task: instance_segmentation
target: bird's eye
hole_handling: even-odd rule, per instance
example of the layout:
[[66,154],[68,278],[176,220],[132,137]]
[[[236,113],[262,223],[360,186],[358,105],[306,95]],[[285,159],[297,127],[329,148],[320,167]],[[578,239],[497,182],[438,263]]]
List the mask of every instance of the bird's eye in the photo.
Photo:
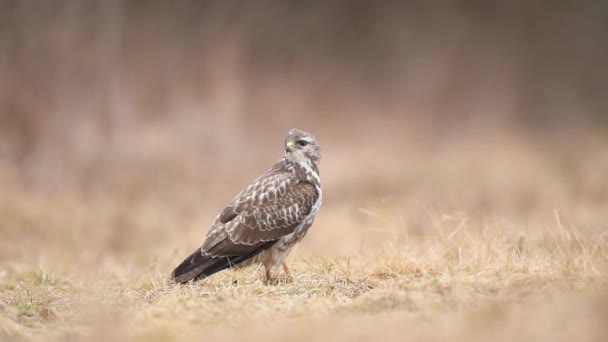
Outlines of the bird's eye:
[[299,140],[295,143],[300,146],[303,147],[308,145],[308,142],[304,140]]

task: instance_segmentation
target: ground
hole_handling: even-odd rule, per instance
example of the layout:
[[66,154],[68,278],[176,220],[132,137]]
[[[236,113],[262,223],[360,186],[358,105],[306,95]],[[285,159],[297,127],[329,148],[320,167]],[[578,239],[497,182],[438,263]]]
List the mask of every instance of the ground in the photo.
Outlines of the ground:
[[[287,258],[296,279],[288,284],[282,271],[276,269],[277,283],[265,286],[262,271],[254,268],[224,272],[194,284],[177,285],[168,278],[173,267],[200,243],[207,226],[217,211],[242,184],[232,184],[230,194],[218,187],[213,198],[195,192],[171,192],[178,185],[142,190],[111,188],[96,192],[32,189],[9,173],[2,174],[4,190],[0,196],[0,340],[131,340],[140,341],[191,340],[341,340],[484,341],[488,340],[521,341],[555,340],[602,341],[608,339],[608,254],[606,178],[608,162],[603,143],[575,150],[566,164],[528,146],[472,144],[465,148],[406,153],[411,164],[394,164],[388,169],[367,169],[366,174],[345,174],[340,166],[345,162],[329,148],[322,164],[326,193],[324,206],[305,242]],[[360,153],[389,161],[394,151],[379,152],[373,148]],[[361,170],[367,159],[361,158],[353,170]]]

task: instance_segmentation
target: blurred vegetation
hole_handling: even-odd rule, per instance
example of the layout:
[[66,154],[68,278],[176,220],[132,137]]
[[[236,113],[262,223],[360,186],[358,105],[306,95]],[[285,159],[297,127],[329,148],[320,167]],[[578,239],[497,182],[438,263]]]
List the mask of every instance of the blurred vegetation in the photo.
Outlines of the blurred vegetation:
[[340,1],[176,1],[58,1],[48,2],[7,0],[0,2],[0,162],[31,182],[44,169],[42,183],[99,178],[110,166],[150,162],[152,166],[187,159],[205,163],[215,154],[228,155],[239,149],[229,137],[248,135],[249,144],[259,150],[277,142],[288,127],[301,126],[325,137],[325,144],[353,139],[360,145],[379,138],[384,146],[397,146],[404,136],[436,142],[451,138],[457,130],[473,136],[496,130],[504,132],[585,132],[590,129],[603,133],[608,122],[608,43],[608,5],[603,2],[497,2],[415,4],[404,2]]

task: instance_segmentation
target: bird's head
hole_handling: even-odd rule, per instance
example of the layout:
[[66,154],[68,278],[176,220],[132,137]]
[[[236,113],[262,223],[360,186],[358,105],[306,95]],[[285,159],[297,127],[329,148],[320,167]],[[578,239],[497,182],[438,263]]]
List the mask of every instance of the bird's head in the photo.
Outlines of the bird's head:
[[285,157],[290,160],[300,163],[304,163],[310,166],[318,164],[320,160],[320,146],[314,137],[309,133],[295,129],[290,129],[285,138]]

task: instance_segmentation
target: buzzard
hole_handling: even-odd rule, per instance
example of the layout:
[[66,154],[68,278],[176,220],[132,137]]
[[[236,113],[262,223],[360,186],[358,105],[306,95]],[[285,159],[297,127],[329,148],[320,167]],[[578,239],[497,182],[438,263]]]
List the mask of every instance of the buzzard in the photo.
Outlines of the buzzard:
[[311,134],[292,128],[287,134],[284,141],[285,153],[283,158],[238,194],[215,219],[208,232],[202,245],[174,269],[171,277],[177,282],[182,283],[207,277],[222,270],[235,266],[245,266],[255,263],[264,265],[267,283],[271,280],[271,269],[281,264],[290,280],[293,278],[284,260],[294,246],[303,239],[313,222],[321,204],[322,196],[319,172],[320,146]]

